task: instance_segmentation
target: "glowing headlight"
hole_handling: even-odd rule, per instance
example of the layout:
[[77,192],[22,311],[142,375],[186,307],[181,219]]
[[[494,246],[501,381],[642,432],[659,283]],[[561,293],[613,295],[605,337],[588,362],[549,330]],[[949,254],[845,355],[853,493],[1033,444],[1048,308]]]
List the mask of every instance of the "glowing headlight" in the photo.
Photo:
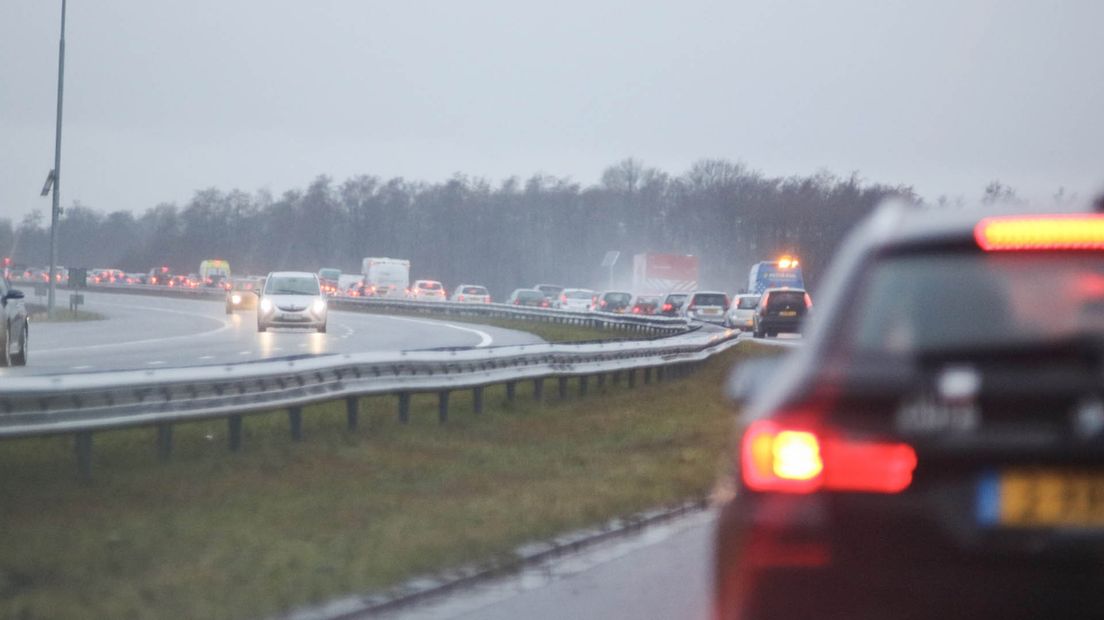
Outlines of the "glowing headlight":
[[233,304],[240,304],[241,302],[241,296],[238,294],[234,294],[231,296],[231,300]]
[[263,312],[269,312],[273,309],[273,305],[271,301],[267,299],[262,299],[260,303],[260,307]]
[[326,307],[326,302],[322,299],[318,299],[313,302],[312,307],[313,312],[317,313],[321,313],[325,311]]

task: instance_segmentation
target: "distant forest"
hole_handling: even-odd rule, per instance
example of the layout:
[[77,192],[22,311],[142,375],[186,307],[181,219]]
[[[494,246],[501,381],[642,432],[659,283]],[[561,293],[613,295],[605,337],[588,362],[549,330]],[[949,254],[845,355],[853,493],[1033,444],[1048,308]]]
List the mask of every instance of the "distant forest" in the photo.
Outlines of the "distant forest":
[[[77,204],[65,207],[59,229],[59,263],[66,266],[111,267],[144,272],[163,263],[179,273],[195,272],[203,258],[227,258],[235,273],[259,274],[286,269],[315,271],[327,266],[358,274],[362,257],[384,256],[411,260],[411,277],[442,280],[449,288],[460,283],[484,284],[500,299],[514,288],[543,282],[604,288],[610,275],[599,264],[609,249],[622,253],[614,273],[617,286],[628,285],[632,256],[643,251],[699,255],[702,286],[734,292],[742,286],[751,263],[789,252],[800,257],[811,289],[848,230],[877,204],[891,197],[917,202],[913,188],[865,182],[856,175],[840,178],[827,173],[782,178],[770,177],[725,160],[702,160],[677,177],[629,158],[606,169],[597,184],[587,187],[569,179],[540,175],[494,183],[461,175],[436,183],[358,176],[340,183],[321,175],[303,189],[292,189],[277,197],[266,191],[252,193],[204,188],[185,205],[160,204],[139,215],[126,211],[105,212]],[[17,224],[0,219],[0,246],[18,265],[48,264],[49,217],[37,210]]]

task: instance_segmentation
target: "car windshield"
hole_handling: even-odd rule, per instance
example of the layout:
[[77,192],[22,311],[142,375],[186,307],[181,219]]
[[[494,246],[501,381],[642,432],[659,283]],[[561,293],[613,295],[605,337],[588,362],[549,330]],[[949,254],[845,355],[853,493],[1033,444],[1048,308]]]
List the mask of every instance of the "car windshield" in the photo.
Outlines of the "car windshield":
[[323,269],[319,271],[319,276],[326,279],[333,280],[337,280],[341,277],[342,271],[335,269]]
[[693,302],[695,306],[727,306],[727,297],[722,294],[695,294]]
[[854,353],[874,355],[902,355],[1012,343],[1042,342],[1085,334],[1104,334],[1104,256],[1089,254],[1043,253],[961,254],[943,255],[905,255],[880,260],[872,269],[853,308],[849,342]]
[[564,294],[567,299],[578,300],[590,300],[594,297],[594,292],[589,290],[572,290],[570,291],[566,291]]
[[318,279],[308,276],[275,276],[268,279],[264,290],[264,294],[269,295],[320,295],[320,290]]
[[418,288],[425,290],[437,291],[442,289],[442,285],[437,282],[421,282],[418,284]]
[[804,291],[774,291],[769,294],[769,299],[768,304],[772,306],[786,305],[791,306],[805,306],[805,295]]
[[462,288],[461,293],[467,295],[487,295],[487,289],[483,287],[479,286],[468,286]]
[[738,301],[737,308],[743,310],[753,310],[757,308],[759,300],[759,296],[741,296]]
[[516,298],[520,300],[530,301],[531,300],[537,300],[544,299],[544,295],[540,291],[534,290],[524,290],[516,292]]
[[632,296],[627,293],[606,293],[603,298],[608,304],[628,304],[631,302]]

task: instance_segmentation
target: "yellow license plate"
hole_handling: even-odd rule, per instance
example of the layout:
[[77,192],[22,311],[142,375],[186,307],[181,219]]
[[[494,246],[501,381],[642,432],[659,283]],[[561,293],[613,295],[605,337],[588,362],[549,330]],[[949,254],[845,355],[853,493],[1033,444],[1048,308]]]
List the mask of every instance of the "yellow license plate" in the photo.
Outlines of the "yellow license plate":
[[979,486],[978,517],[982,523],[1006,527],[1044,527],[1095,528],[1104,527],[1104,472],[1076,470],[1023,469],[993,473],[983,478]]
[[781,311],[778,315],[785,317],[792,317],[797,315],[796,311]]

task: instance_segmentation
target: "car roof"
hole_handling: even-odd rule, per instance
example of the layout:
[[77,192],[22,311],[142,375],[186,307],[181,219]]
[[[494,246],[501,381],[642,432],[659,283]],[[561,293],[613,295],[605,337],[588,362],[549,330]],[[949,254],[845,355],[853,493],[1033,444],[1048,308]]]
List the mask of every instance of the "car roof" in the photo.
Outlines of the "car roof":
[[728,294],[722,291],[708,291],[702,290],[704,291],[696,291],[691,294],[696,295],[706,294],[713,295],[723,295],[727,298]]
[[315,273],[310,272],[288,271],[283,271],[281,272],[270,272],[267,277],[318,277]]
[[764,290],[764,294],[767,294],[777,292],[789,292],[800,293],[804,294],[807,291],[803,288],[789,287],[777,287]]

